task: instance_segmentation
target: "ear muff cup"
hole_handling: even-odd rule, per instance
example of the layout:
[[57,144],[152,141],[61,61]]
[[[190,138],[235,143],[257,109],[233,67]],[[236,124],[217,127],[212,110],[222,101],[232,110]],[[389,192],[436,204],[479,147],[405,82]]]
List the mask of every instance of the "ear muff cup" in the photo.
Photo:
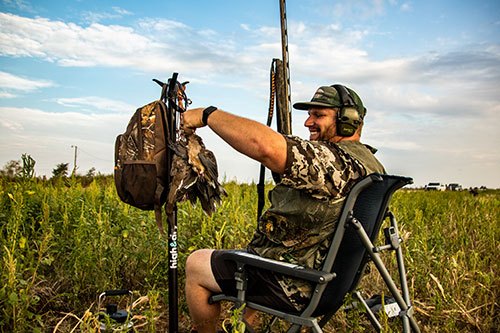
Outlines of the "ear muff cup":
[[344,137],[349,137],[353,135],[361,124],[362,119],[355,103],[347,88],[342,85],[332,85],[337,91],[339,95],[342,105],[337,113],[336,126],[337,130],[337,134]]
[[337,132],[340,136],[349,137],[355,133],[359,126],[361,122],[357,109],[350,107],[343,107],[338,114],[337,121]]

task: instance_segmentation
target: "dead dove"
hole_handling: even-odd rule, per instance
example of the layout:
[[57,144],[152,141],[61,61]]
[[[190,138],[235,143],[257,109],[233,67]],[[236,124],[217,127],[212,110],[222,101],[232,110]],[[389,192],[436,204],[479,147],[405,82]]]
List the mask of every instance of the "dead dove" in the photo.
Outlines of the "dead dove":
[[166,203],[166,209],[167,213],[171,213],[176,203],[188,200],[194,205],[199,200],[204,211],[210,216],[221,202],[223,196],[228,195],[218,181],[218,170],[215,156],[210,150],[206,149],[201,137],[193,133],[189,135],[182,135],[178,141],[169,145],[174,153],[171,169],[171,181]]

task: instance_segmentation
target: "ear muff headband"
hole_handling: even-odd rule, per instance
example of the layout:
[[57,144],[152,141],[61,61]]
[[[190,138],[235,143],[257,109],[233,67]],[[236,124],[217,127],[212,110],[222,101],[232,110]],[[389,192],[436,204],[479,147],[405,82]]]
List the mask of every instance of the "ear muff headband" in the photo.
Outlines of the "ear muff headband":
[[355,103],[351,95],[346,87],[342,85],[333,85],[339,95],[342,105],[340,109],[337,113],[336,126],[337,130],[337,134],[341,136],[348,137],[352,136],[356,131],[361,123],[361,118],[359,112]]

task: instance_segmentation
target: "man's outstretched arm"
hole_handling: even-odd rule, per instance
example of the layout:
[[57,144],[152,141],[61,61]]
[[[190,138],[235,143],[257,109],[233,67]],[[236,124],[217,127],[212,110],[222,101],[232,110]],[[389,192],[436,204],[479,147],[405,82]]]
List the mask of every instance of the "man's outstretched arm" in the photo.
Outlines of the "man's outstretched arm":
[[[263,124],[247,118],[241,117],[218,109],[208,117],[207,123],[210,128],[233,148],[243,154],[263,164],[272,171],[282,174],[285,170],[286,158],[287,154],[286,147],[286,140],[282,135]],[[203,108],[191,109],[183,113],[183,127],[188,130],[192,130],[204,126],[202,120]]]

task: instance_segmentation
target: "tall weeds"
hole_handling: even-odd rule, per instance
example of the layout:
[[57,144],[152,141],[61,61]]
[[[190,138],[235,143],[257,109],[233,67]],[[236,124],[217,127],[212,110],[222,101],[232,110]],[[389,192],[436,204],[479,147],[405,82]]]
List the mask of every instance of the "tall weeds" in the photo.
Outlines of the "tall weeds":
[[[157,231],[153,214],[123,204],[116,194],[110,177],[97,179],[83,185],[75,179],[63,179],[56,181],[27,180],[16,182],[0,179],[0,252],[2,268],[0,272],[0,332],[53,332],[68,332],[76,328],[80,331],[91,332],[98,329],[96,297],[102,291],[112,289],[132,289],[138,301],[134,310],[137,330],[143,332],[165,331],[168,320],[168,285],[167,244]],[[441,192],[401,191],[395,194],[392,207],[400,225],[411,292],[417,310],[416,316],[424,332],[493,332],[500,326],[498,301],[499,285],[498,271],[500,200],[499,192],[482,193],[476,198],[465,192]],[[200,248],[244,248],[252,236],[256,225],[256,191],[254,185],[226,183],[225,187],[229,195],[210,218],[199,207],[184,203],[178,205],[180,324],[182,330],[189,330],[189,318],[183,297],[184,265],[188,253]],[[360,317],[339,313],[327,330],[339,332],[360,331],[366,321]],[[361,282],[364,289],[385,291],[373,271]]]

